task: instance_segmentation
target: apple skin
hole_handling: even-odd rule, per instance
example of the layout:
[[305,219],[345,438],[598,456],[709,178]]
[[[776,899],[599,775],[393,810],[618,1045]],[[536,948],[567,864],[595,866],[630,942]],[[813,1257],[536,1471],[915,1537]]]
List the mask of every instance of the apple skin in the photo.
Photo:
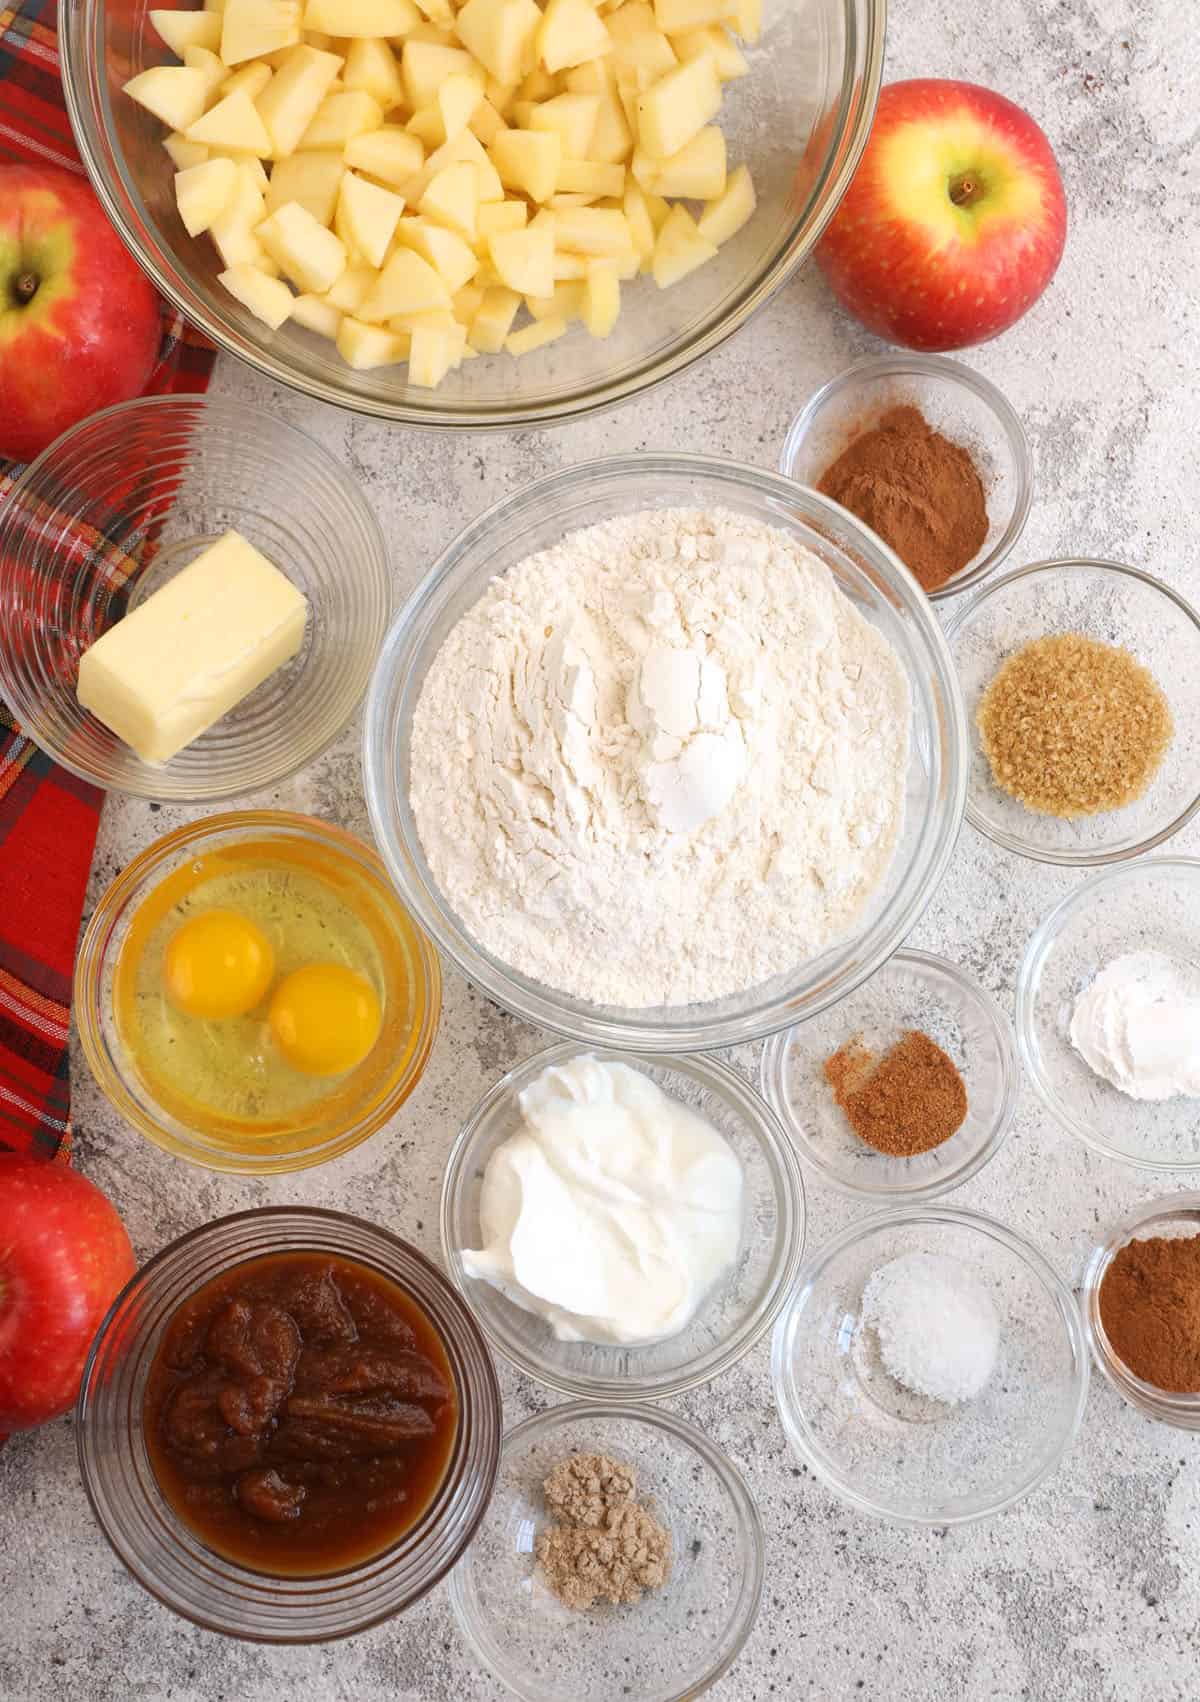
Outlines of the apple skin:
[[875,333],[897,344],[924,351],[954,350],[991,339],[1012,326],[1041,295],[1055,273],[1065,245],[1068,212],[1060,173],[1048,139],[1032,118],[1007,98],[976,85],[949,80],[915,79],[883,87],[868,144],[850,186],[816,251],[818,263],[840,303]]
[[[160,339],[160,318],[155,293],[114,231],[89,185],[83,180],[56,166],[0,164],[0,456],[27,462],[65,430],[94,411],[142,394],[156,361]],[[29,300],[22,299],[31,285],[36,285]]]
[[0,1435],[40,1425],[70,1409],[77,1397],[84,1363],[99,1325],[113,1300],[137,1268],[125,1226],[107,1197],[83,1176],[61,1164],[0,1152]]

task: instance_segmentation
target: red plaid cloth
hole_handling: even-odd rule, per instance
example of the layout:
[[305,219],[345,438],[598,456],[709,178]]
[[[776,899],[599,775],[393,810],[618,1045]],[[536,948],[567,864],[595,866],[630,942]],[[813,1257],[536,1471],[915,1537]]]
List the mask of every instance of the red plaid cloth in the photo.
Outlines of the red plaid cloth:
[[[53,764],[24,737],[0,701],[0,1147],[67,1159],[71,1140],[67,1052],[73,963],[103,794]],[[52,162],[83,174],[61,98],[55,0],[22,0],[14,7],[0,9],[0,159]],[[164,303],[161,357],[147,389],[152,392],[193,392],[206,388],[213,357],[211,346]],[[20,468],[0,460],[0,502]]]

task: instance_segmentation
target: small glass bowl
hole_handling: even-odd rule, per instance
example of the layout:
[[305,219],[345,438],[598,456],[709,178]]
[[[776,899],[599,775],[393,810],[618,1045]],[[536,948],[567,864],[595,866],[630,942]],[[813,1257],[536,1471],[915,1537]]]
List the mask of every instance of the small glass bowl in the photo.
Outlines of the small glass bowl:
[[[971,748],[966,815],[974,827],[1003,848],[1038,861],[1065,866],[1096,866],[1135,857],[1170,839],[1200,808],[1200,696],[1191,687],[1200,669],[1200,614],[1174,590],[1138,569],[1113,562],[1067,559],[1031,564],[991,582],[950,618],[947,629],[965,699]],[[1001,665],[1025,644],[1038,638],[1072,632],[1127,649],[1151,672],[1169,700],[1175,732],[1159,770],[1141,798],[1119,810],[1069,820],[1033,812],[994,784],[976,720],[980,699]]]
[[947,585],[928,593],[934,601],[957,595],[983,578],[1009,555],[1025,526],[1032,500],[1033,460],[1020,419],[996,386],[961,362],[942,356],[900,352],[860,360],[817,391],[792,421],[779,459],[782,474],[815,489],[828,468],[853,440],[874,427],[882,414],[896,405],[914,404],[933,427],[969,451],[984,484],[989,522],[987,535],[978,554]]
[[[937,956],[903,950],[843,1002],[808,1022],[773,1036],[764,1047],[761,1063],[761,1091],[780,1117],[804,1160],[821,1180],[845,1195],[913,1202],[931,1199],[963,1184],[994,1157],[1009,1130],[1019,1094],[1020,1070],[1011,1024],[992,998],[962,970]],[[924,1031],[953,1059],[967,1090],[967,1118],[956,1133],[932,1151],[905,1158],[880,1153],[855,1135],[822,1073],[824,1061],[857,1034],[878,1056],[910,1029]]]
[[[230,1215],[184,1235],[153,1257],[118,1295],[95,1339],[84,1370],[76,1415],[77,1451],[85,1491],[103,1533],[134,1578],[168,1608],[208,1630],[267,1644],[316,1643],[352,1635],[404,1611],[451,1569],[479,1526],[495,1483],[501,1440],[503,1408],[495,1371],[476,1323],[441,1273],[420,1253],[382,1229],[342,1213],[313,1208],[271,1207]],[[333,1575],[304,1578],[264,1576],[211,1551],[180,1521],[158,1487],[146,1446],[140,1414],[148,1373],[164,1330],[180,1305],[202,1285],[243,1263],[270,1253],[321,1251],[359,1261],[402,1287],[422,1307],[443,1341],[459,1396],[458,1431],[442,1483],[422,1519],[389,1550]]]
[[[706,1692],[735,1662],[753,1627],[761,1599],[765,1562],[764,1534],[755,1504],[740,1473],[701,1431],[656,1406],[576,1403],[552,1408],[520,1424],[505,1436],[494,1496],[476,1539],[450,1578],[449,1595],[462,1632],[476,1659],[525,1702],[608,1702],[618,1694],[637,1698],[637,1702],[685,1702]],[[572,1452],[599,1452],[636,1467],[639,1498],[658,1515],[672,1537],[672,1567],[665,1585],[634,1604],[580,1611],[565,1607],[540,1579],[533,1550],[545,1518],[541,1485],[551,1469]]]
[[[889,1210],[851,1225],[822,1248],[806,1267],[774,1333],[771,1375],[782,1425],[796,1454],[828,1488],[860,1511],[911,1526],[952,1526],[986,1518],[1015,1505],[1058,1466],[1077,1433],[1086,1401],[1088,1353],[1074,1296],[1035,1247],[999,1222],[974,1212],[929,1206]],[[999,1357],[991,1377],[974,1401],[952,1406],[909,1392],[881,1365],[873,1333],[860,1318],[864,1285],[872,1273],[899,1255],[916,1251],[957,1258],[986,1287],[1001,1323]]]
[[709,1122],[728,1140],[743,1166],[745,1223],[735,1269],[708,1295],[687,1328],[663,1341],[637,1347],[559,1341],[543,1320],[517,1306],[490,1283],[467,1275],[461,1252],[481,1244],[479,1209],[484,1171],[493,1152],[523,1126],[518,1096],[546,1070],[581,1054],[579,1045],[570,1042],[545,1050],[515,1067],[486,1094],[467,1120],[449,1154],[440,1204],[442,1247],[447,1268],[474,1311],[492,1348],[534,1379],[563,1392],[588,1399],[660,1399],[694,1388],[731,1369],[772,1324],[799,1270],[806,1228],[803,1180],[792,1146],[770,1109],[746,1081],[722,1061],[709,1057],[643,1057],[596,1048],[587,1053],[598,1060],[630,1064]]
[[[438,956],[400,903],[375,852],[339,828],[315,818],[282,812],[248,811],[207,817],[163,836],[135,858],[101,895],[79,945],[74,978],[74,1012],[85,1058],[103,1092],[122,1117],[163,1150],[209,1168],[248,1176],[305,1169],[347,1152],[381,1128],[412,1093],[428,1061],[441,1011],[441,980]],[[323,869],[333,868],[342,898],[369,926],[379,946],[386,977],[383,1030],[365,1061],[340,1085],[282,1131],[256,1134],[213,1118],[189,1117],[158,1102],[126,1049],[117,1024],[113,988],[120,953],[134,915],[151,892],[176,871],[239,843],[273,840],[294,857],[317,851]]]
[[[379,526],[358,485],[322,446],[277,417],[219,397],[169,394],[137,400],[94,414],[61,436],[19,476],[0,512],[0,692],[29,736],[58,763],[101,788],[174,802],[207,802],[272,786],[313,760],[345,727],[361,700],[386,628],[391,599],[387,552]],[[310,610],[302,650],[211,728],[164,765],[147,764],[76,700],[79,657],[121,615],[135,608],[230,528],[239,531],[306,595]]]
[[1061,1124],[1086,1145],[1106,1157],[1148,1169],[1178,1172],[1200,1168],[1200,1104],[1184,1096],[1164,1101],[1140,1101],[1129,1097],[1095,1074],[1071,1044],[1069,1030],[1076,998],[1113,959],[1132,951],[1157,950],[1186,962],[1200,963],[1200,858],[1160,857],[1102,871],[1075,888],[1047,914],[1029,941],[1016,983],[1016,1031],[1022,1061],[1041,1100]]
[[1145,1205],[1122,1220],[1104,1241],[1094,1246],[1087,1263],[1080,1287],[1080,1302],[1086,1334],[1096,1365],[1118,1394],[1143,1415],[1182,1430],[1200,1432],[1200,1394],[1164,1391],[1134,1375],[1111,1347],[1101,1319],[1099,1291],[1113,1258],[1128,1242],[1157,1236],[1165,1239],[1190,1238],[1200,1234],[1200,1192],[1180,1193]]

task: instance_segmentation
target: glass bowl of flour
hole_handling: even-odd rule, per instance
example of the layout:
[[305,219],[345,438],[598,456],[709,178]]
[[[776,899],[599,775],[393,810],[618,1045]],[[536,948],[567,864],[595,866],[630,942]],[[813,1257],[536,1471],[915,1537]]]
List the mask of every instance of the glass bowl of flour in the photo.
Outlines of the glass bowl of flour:
[[749,1041],[822,1011],[874,973],[923,914],[952,851],[964,810],[968,737],[955,668],[929,602],[893,554],[840,507],[778,475],[717,458],[653,454],[614,457],[559,472],[507,498],[466,528],[433,567],[389,632],[371,686],[364,735],[364,786],[377,843],[407,904],[444,953],[486,994],[526,1021],[590,1044],[648,1052],[687,1052]]

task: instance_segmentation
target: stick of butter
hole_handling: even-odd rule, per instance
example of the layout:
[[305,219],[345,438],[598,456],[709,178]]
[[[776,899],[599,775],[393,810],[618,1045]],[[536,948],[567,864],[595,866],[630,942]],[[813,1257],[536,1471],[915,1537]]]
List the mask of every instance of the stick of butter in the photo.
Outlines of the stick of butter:
[[164,763],[213,724],[300,649],[305,629],[308,602],[292,583],[236,531],[229,531],[141,605],[103,634],[80,658],[77,700],[149,763]]

